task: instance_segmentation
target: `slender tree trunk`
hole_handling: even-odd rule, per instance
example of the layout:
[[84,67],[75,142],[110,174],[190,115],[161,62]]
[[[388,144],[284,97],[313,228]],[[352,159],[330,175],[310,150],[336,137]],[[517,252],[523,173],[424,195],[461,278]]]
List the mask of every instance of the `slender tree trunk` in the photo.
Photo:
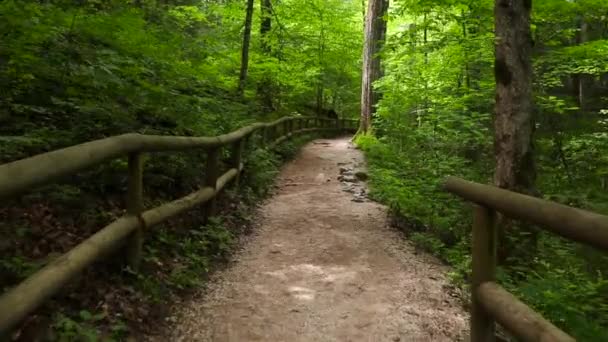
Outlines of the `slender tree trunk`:
[[362,20],[363,19],[364,30],[365,30],[366,14],[366,0],[361,0]]
[[245,21],[244,29],[242,50],[241,59],[241,66],[240,70],[239,83],[237,92],[239,96],[243,96],[244,91],[245,87],[248,70],[249,52],[250,40],[251,36],[252,16],[253,12],[254,0],[247,0],[246,14]]
[[[423,23],[424,27],[423,34],[423,40],[424,58],[425,70],[428,65],[429,61],[428,54],[428,49],[427,45],[428,41],[428,23],[427,18],[428,14],[425,11],[423,18]],[[424,82],[423,107],[420,114],[426,116],[429,108],[428,91],[428,78],[424,77]]]
[[[270,42],[270,35],[272,20],[271,22],[272,10],[272,5],[271,0],[261,0],[261,24],[260,28],[261,40],[261,48],[266,57],[270,58],[272,54],[272,50]],[[271,83],[270,75],[264,75],[262,81],[257,88],[262,101],[262,105],[266,111],[272,111],[273,107]]]
[[319,37],[318,48],[318,60],[320,72],[317,81],[316,109],[318,116],[321,116],[323,112],[324,102],[323,96],[324,94],[324,78],[325,68],[324,63],[325,41],[325,31],[323,17],[323,12],[320,10],[319,17],[321,25]]
[[[470,80],[470,70],[468,58],[466,48],[465,47],[464,60],[464,82],[467,89],[468,90],[469,90],[471,85]],[[463,38],[465,42],[467,42],[468,36],[467,31],[466,20],[465,11],[463,10],[462,9],[461,14],[462,26]]]
[[265,54],[270,55],[271,53],[271,48],[268,35],[271,30],[271,15],[272,17],[271,9],[272,3],[271,5],[271,0],[261,0],[261,24],[260,28],[261,38],[261,42],[262,50]]
[[[577,100],[579,107],[579,111],[582,115],[585,109],[585,87],[586,79],[585,74],[580,73],[575,75],[575,92]],[[579,20],[579,31],[576,38],[578,45],[585,44],[588,40],[588,25],[583,16],[581,16]]]
[[[496,163],[494,182],[499,187],[522,193],[534,194],[535,168],[533,156],[533,133],[532,68],[531,59],[532,43],[530,24],[531,0],[496,0],[494,9],[496,42],[495,51],[495,64],[496,96],[494,126],[495,132],[494,143]],[[501,217],[499,224],[501,239],[499,250],[499,257],[503,262],[509,257],[517,254],[515,249],[533,251],[532,240],[530,236],[513,244],[513,235],[510,240],[506,238],[507,231],[514,235],[514,222]]]
[[385,17],[387,13],[389,4],[389,0],[369,0],[365,25],[365,37],[363,57],[362,84],[361,109],[361,115],[359,133],[367,134],[371,128],[372,115],[375,109],[374,108],[379,99],[379,94],[373,90],[373,82],[379,79],[382,74],[380,57],[378,55],[383,45],[386,33],[386,22]]

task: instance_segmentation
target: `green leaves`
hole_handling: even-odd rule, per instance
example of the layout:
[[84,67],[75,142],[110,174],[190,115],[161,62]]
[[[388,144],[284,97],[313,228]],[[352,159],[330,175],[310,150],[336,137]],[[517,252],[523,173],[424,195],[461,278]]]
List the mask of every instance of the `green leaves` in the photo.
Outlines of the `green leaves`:
[[[492,124],[494,101],[494,26],[492,13],[493,1],[438,0],[434,1],[407,0],[395,3],[392,12],[388,43],[382,54],[386,75],[374,85],[382,94],[374,123],[377,137],[360,137],[358,143],[366,153],[370,168],[372,196],[388,205],[406,225],[421,228],[410,237],[416,244],[442,257],[455,267],[453,279],[464,285],[470,271],[469,236],[471,214],[469,210],[442,192],[438,186],[447,175],[456,175],[483,183],[490,183],[494,166]],[[539,166],[538,189],[550,199],[608,214],[608,166],[607,123],[603,113],[608,99],[601,95],[608,72],[605,25],[608,19],[608,3],[594,0],[549,0],[534,2],[533,37],[535,43],[534,60],[535,117],[537,121],[537,158]],[[608,272],[604,257],[543,235],[534,260],[511,260],[511,266],[501,270],[501,281],[549,318],[581,340],[604,340],[608,317],[605,300],[607,288],[602,276]],[[510,239],[521,241],[524,236],[510,232]]]

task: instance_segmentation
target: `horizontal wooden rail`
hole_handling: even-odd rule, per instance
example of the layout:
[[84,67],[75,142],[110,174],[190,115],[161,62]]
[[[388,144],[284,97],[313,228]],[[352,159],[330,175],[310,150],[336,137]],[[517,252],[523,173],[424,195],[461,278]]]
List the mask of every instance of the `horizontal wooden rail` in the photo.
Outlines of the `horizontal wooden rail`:
[[[127,215],[116,220],[100,230],[61,256],[57,258],[0,297],[0,337],[7,333],[33,311],[61,289],[82,270],[123,245],[131,235],[130,262],[135,268],[141,256],[141,246],[145,230],[198,205],[211,202],[230,181],[237,179],[242,168],[243,143],[257,130],[263,130],[262,141],[271,147],[297,134],[318,131],[340,131],[356,129],[356,125],[347,128],[346,122],[323,118],[314,118],[315,122],[321,122],[320,127],[307,127],[312,118],[306,117],[286,117],[270,123],[255,123],[228,134],[215,137],[174,137],[127,134],[90,142],[46,153],[0,166],[0,198],[18,195],[40,185],[48,184],[60,177],[72,175],[85,168],[100,164],[110,159],[129,155],[129,187]],[[142,209],[142,152],[181,151],[190,149],[204,149],[208,152],[207,181],[201,189],[187,196],[148,210]],[[217,161],[218,149],[226,146],[232,146],[230,168],[219,177]],[[283,134],[277,137],[277,127],[285,124]],[[301,129],[295,129],[293,122],[298,122]]]
[[525,341],[568,342],[573,342],[575,340],[548,321],[499,285],[493,282],[485,282],[480,285],[476,294],[480,303],[486,311],[494,317],[503,326],[519,338]]
[[[29,190],[36,186],[48,183],[61,177],[70,175],[108,160],[116,158],[135,152],[181,151],[201,148],[206,149],[227,145],[239,140],[262,128],[269,127],[276,127],[287,121],[308,119],[305,117],[285,117],[273,122],[267,123],[255,123],[230,133],[214,137],[189,137],[145,135],[130,133],[89,142],[38,155],[6,164],[0,165],[0,199],[14,196]],[[323,118],[315,118],[323,122],[335,122],[334,120]]]
[[465,199],[501,212],[512,218],[528,221],[569,239],[584,243],[602,249],[608,250],[608,216],[603,215],[571,207],[545,200],[509,191],[495,187],[471,182],[450,176],[446,181],[444,186],[446,190]]
[[[141,224],[140,218],[133,216],[126,216],[116,220],[47,265],[5,294],[0,299],[0,331],[4,331],[18,323],[22,319],[65,285],[71,279],[92,263],[120,246],[118,241],[122,241]],[[237,169],[231,169],[218,180],[218,188],[205,187],[187,196],[146,211],[140,216],[145,227],[149,228],[216,196],[227,183],[237,175]]]
[[471,342],[482,342],[495,341],[494,330],[494,319],[522,341],[550,341],[567,342],[576,340],[556,327],[504,289],[494,282],[495,276],[497,234],[495,224],[496,211],[513,219],[527,221],[569,239],[608,251],[608,217],[606,216],[506,190],[453,177],[449,177],[444,184],[444,189],[477,204],[473,226],[472,267],[472,279]]

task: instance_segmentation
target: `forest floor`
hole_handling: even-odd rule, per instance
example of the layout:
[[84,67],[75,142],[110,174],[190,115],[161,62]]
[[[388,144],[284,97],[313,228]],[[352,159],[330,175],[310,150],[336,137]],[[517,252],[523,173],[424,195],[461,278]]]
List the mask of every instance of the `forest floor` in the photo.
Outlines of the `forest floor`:
[[261,206],[254,232],[246,238],[231,264],[225,270],[217,272],[208,285],[188,301],[175,307],[163,334],[147,337],[151,341],[461,341],[467,333],[467,315],[453,293],[446,275],[448,268],[436,259],[415,249],[399,232],[388,225],[387,208],[366,198],[365,183],[357,180],[354,173],[365,168],[363,154],[353,147],[347,138],[330,140],[318,140],[306,145],[295,159],[284,167],[280,174],[275,195]]

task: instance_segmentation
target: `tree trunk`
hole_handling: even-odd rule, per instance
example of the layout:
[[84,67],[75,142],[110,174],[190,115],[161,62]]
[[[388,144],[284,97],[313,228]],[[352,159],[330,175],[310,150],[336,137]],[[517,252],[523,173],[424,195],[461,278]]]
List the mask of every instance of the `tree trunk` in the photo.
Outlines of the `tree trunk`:
[[321,10],[319,13],[319,18],[321,25],[318,44],[318,55],[319,73],[317,81],[316,109],[317,115],[320,116],[323,114],[324,101],[323,94],[324,96],[325,68],[324,62],[325,44],[325,31],[323,13]]
[[[261,40],[261,48],[263,53],[269,58],[271,57],[272,50],[269,37],[271,29],[272,4],[270,0],[261,0],[261,24],[260,28]],[[270,76],[268,74],[263,76],[262,82],[258,85],[258,92],[262,101],[262,105],[266,111],[272,111],[273,109],[272,93]]]
[[241,66],[240,70],[239,83],[237,92],[239,96],[242,96],[244,92],[248,70],[249,53],[250,39],[251,35],[252,17],[253,12],[254,0],[247,0],[246,15],[244,29],[242,50],[241,59]]
[[271,0],[261,0],[261,24],[260,28],[261,38],[261,46],[262,50],[265,54],[270,55],[271,51],[268,34],[271,30]]
[[386,22],[385,18],[389,4],[389,0],[369,0],[365,25],[365,38],[363,56],[362,85],[361,108],[361,115],[359,133],[367,134],[371,128],[372,115],[379,98],[379,94],[373,90],[373,82],[379,79],[382,74],[380,57],[378,55],[383,45],[386,33]]
[[[466,87],[467,91],[469,90],[471,85],[470,78],[470,70],[468,58],[468,50],[467,52],[465,48],[464,57],[464,83]],[[466,18],[465,11],[463,10],[461,11],[462,29],[463,39],[466,43],[468,39],[468,38],[466,22]]]
[[[575,88],[575,93],[579,107],[579,113],[582,114],[585,110],[585,98],[586,100],[585,91],[586,75],[582,73],[574,75],[576,90]],[[579,31],[576,37],[576,41],[578,45],[585,44],[588,40],[588,25],[583,16],[581,16],[579,20]]]
[[[494,9],[496,42],[495,55],[496,98],[494,124],[495,131],[494,144],[496,163],[494,182],[499,187],[518,192],[530,194],[534,192],[535,168],[533,156],[532,83],[532,66],[531,61],[532,41],[530,27],[531,0],[496,0]],[[534,251],[533,236],[528,235],[517,237],[513,222],[503,217],[499,221],[499,230],[501,238],[498,258],[503,262],[510,256],[516,256],[516,250]],[[508,230],[511,238],[505,238]],[[514,238],[521,239],[514,243]]]

